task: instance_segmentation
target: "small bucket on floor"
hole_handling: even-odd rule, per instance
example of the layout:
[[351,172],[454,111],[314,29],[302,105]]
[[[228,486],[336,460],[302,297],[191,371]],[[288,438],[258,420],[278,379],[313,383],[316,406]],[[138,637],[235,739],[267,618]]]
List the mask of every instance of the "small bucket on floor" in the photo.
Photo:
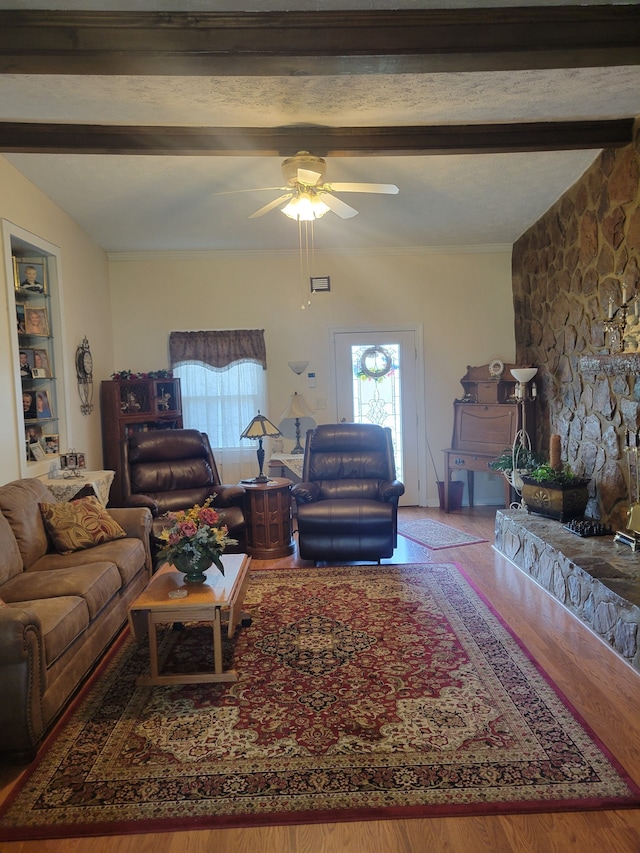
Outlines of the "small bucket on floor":
[[[462,506],[462,502],[464,489],[464,481],[452,480],[449,484],[449,511],[459,510]],[[439,500],[439,505],[441,510],[445,510],[444,489],[444,481],[437,481]]]

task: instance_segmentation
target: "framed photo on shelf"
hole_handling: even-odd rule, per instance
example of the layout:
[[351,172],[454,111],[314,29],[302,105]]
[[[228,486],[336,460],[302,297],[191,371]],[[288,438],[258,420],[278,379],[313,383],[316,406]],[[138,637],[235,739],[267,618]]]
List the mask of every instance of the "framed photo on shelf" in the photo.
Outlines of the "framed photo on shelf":
[[34,349],[33,351],[32,377],[37,378],[52,378],[51,369],[47,350],[41,349]]
[[41,426],[37,424],[30,424],[25,429],[25,439],[29,445],[36,443],[40,443],[43,438],[43,430]]
[[25,293],[31,293],[44,294],[47,292],[46,259],[41,257],[29,258],[21,258],[13,257],[15,289]]
[[16,304],[16,318],[17,330],[18,334],[26,334],[25,323],[25,306],[22,304]]
[[25,421],[35,419],[37,418],[36,397],[35,392],[23,389],[22,395],[23,407],[23,417]]
[[49,335],[49,324],[45,307],[33,307],[26,305],[24,306],[25,324],[25,334],[48,337]]
[[20,375],[21,379],[27,379],[33,377],[34,351],[27,348],[21,348],[19,351],[19,357]]
[[38,419],[49,419],[53,417],[53,413],[48,393],[47,391],[37,391],[35,395],[36,397],[36,415]]
[[59,435],[57,434],[44,435],[44,446],[45,454],[50,455],[59,453]]
[[45,451],[39,442],[29,443],[29,450],[31,455],[35,461],[42,461],[45,457]]

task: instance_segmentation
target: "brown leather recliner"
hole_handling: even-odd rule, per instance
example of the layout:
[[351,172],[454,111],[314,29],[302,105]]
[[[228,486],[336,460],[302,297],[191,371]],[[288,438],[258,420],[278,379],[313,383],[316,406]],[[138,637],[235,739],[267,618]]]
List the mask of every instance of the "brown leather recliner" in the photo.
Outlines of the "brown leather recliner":
[[228,536],[238,540],[238,545],[228,547],[228,553],[241,553],[246,550],[244,503],[245,490],[241,486],[220,484],[220,479],[207,434],[191,429],[144,431],[132,435],[123,447],[123,489],[126,506],[144,506],[151,510],[153,517],[152,530],[155,539],[168,521],[162,517],[165,513],[187,509],[197,504],[202,506],[209,496],[215,495],[211,505],[219,514],[221,524],[228,526]]
[[307,432],[302,481],[291,489],[297,504],[299,554],[302,559],[316,561],[375,561],[392,556],[397,542],[397,509],[399,497],[404,493],[404,485],[397,480],[390,429],[371,424],[342,423],[321,425]]

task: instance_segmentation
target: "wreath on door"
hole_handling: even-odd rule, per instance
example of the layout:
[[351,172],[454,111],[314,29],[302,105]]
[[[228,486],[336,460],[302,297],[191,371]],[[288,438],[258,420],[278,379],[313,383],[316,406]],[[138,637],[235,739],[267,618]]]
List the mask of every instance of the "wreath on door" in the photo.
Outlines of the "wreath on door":
[[392,371],[393,367],[393,359],[390,353],[381,346],[371,346],[364,350],[359,359],[357,376],[361,379],[371,378],[377,381],[381,379]]

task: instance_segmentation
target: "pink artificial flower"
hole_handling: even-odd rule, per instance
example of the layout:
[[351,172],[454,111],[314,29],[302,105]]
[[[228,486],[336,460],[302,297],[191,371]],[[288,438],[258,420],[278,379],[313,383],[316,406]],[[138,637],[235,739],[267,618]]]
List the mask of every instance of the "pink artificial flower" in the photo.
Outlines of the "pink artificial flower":
[[184,537],[189,537],[195,535],[197,531],[197,525],[191,521],[185,521],[178,524],[180,534]]
[[200,512],[199,517],[202,522],[208,525],[213,526],[217,524],[219,517],[217,512],[211,508],[205,507]]

